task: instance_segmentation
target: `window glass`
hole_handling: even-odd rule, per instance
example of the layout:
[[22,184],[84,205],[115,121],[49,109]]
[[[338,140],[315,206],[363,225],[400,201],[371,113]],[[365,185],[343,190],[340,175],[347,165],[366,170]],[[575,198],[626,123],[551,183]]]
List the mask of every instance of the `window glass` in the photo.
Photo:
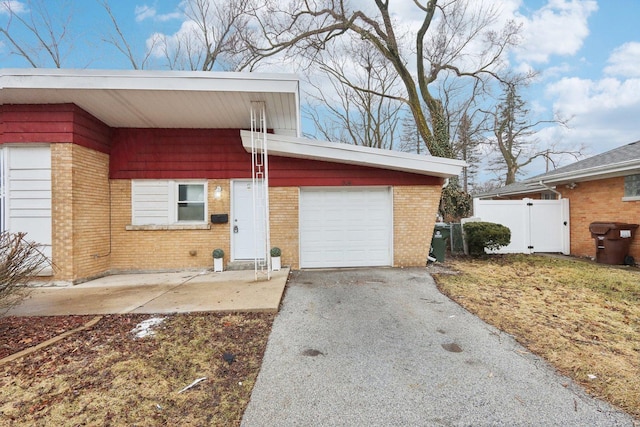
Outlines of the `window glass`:
[[625,176],[624,187],[624,197],[640,197],[640,173],[635,175]]
[[205,208],[204,197],[205,191],[204,184],[178,184],[178,221],[203,221],[205,216]]
[[179,184],[179,202],[204,202],[204,184]]

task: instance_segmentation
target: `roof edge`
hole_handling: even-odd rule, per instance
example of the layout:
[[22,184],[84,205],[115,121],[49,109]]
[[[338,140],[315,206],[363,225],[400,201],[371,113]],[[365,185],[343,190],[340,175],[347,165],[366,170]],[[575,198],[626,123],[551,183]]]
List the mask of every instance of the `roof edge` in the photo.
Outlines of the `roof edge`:
[[[286,157],[308,159],[373,167],[445,178],[459,175],[464,167],[468,164],[464,161],[439,157],[421,155],[333,142],[312,140],[303,138],[274,134],[268,134],[268,154]],[[241,131],[242,142],[246,151],[251,152],[251,131]]]
[[640,170],[640,159],[633,159],[627,161],[584,169],[568,172],[556,174],[550,174],[550,176],[540,175],[526,180],[525,182],[530,183],[541,181],[545,183],[562,183],[574,181],[584,181],[614,177],[618,176],[622,176],[627,172],[635,170]]
[[[46,69],[42,68],[22,69],[11,68],[9,69],[0,69],[0,89],[46,88],[51,89],[103,89],[173,90],[177,87],[184,91],[211,91],[252,92],[256,91],[267,92],[280,92],[297,94],[299,87],[299,78],[293,74],[237,72],[175,71],[140,70],[59,69]],[[95,79],[100,78],[99,84]]]

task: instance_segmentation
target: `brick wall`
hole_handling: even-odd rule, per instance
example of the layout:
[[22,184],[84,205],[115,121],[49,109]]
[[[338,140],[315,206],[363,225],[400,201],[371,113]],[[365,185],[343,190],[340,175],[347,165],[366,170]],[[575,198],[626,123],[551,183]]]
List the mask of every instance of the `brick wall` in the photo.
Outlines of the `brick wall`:
[[[230,224],[210,224],[210,229],[174,230],[126,230],[131,223],[131,180],[112,180],[111,188],[112,194],[112,226],[113,240],[111,262],[111,268],[115,271],[156,271],[189,268],[213,268],[212,250],[220,247],[225,253],[224,264],[230,260]],[[207,219],[213,213],[229,213],[229,180],[208,180],[208,208]],[[219,201],[214,198],[214,190],[219,185],[222,189],[222,197]]]
[[289,266],[294,269],[299,269],[299,187],[273,187],[269,189],[270,217],[271,246],[278,246],[282,251],[282,264]]
[[[595,257],[595,243],[589,231],[589,223],[597,221],[603,221],[633,223],[640,224],[640,201],[621,201],[624,194],[624,177],[616,177],[607,179],[578,183],[577,187],[572,190],[562,186],[558,186],[558,191],[562,192],[563,198],[570,199],[571,243],[571,251],[572,255]],[[638,262],[640,258],[640,233],[632,240],[630,253]]]
[[[131,180],[112,180],[111,188],[112,198],[112,232],[113,236],[111,264],[112,271],[142,270],[147,271],[187,268],[208,268],[212,266],[211,251],[218,246],[225,251],[225,266],[230,257],[230,224],[211,224],[211,230],[126,230],[131,221]],[[393,189],[394,211],[394,266],[425,266],[440,196],[441,186],[398,186]],[[294,269],[299,268],[299,187],[271,187],[270,192],[270,209],[271,245],[282,248],[282,263]],[[230,213],[229,180],[208,180],[209,213]],[[218,184],[223,188],[223,197],[219,200],[214,200],[213,193]]]
[[441,193],[441,186],[398,186],[393,188],[394,218],[394,266],[398,267],[419,266],[425,266],[429,250]]
[[73,186],[72,164],[73,156],[73,145],[69,144],[51,144],[52,200],[52,255],[54,279],[66,281],[73,279],[73,196],[72,190]]
[[70,143],[51,144],[52,178],[52,252],[54,267],[54,280],[70,281],[79,278],[91,277],[105,273],[109,268],[109,186],[108,175],[109,155],[97,151]]
[[109,199],[109,155],[87,148],[72,144],[73,168],[72,174],[73,182],[73,262],[74,276],[84,278],[103,274],[108,271],[110,266]]

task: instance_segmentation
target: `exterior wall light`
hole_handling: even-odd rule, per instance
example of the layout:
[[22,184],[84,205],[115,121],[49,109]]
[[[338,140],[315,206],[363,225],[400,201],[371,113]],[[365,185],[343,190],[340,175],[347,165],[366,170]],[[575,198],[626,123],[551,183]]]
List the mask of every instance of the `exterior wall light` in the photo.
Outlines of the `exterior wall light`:
[[221,199],[222,195],[222,191],[221,186],[217,186],[214,191],[214,198],[217,200]]

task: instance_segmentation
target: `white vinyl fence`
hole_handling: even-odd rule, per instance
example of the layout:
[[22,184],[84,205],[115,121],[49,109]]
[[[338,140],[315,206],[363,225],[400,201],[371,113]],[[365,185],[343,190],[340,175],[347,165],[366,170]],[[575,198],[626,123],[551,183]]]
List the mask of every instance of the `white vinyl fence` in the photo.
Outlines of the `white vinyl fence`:
[[507,246],[499,249],[494,253],[557,253],[570,254],[569,199],[551,200],[537,200],[524,198],[520,200],[486,200],[474,199],[474,216],[482,221],[497,223],[508,227],[511,231],[511,243]]

